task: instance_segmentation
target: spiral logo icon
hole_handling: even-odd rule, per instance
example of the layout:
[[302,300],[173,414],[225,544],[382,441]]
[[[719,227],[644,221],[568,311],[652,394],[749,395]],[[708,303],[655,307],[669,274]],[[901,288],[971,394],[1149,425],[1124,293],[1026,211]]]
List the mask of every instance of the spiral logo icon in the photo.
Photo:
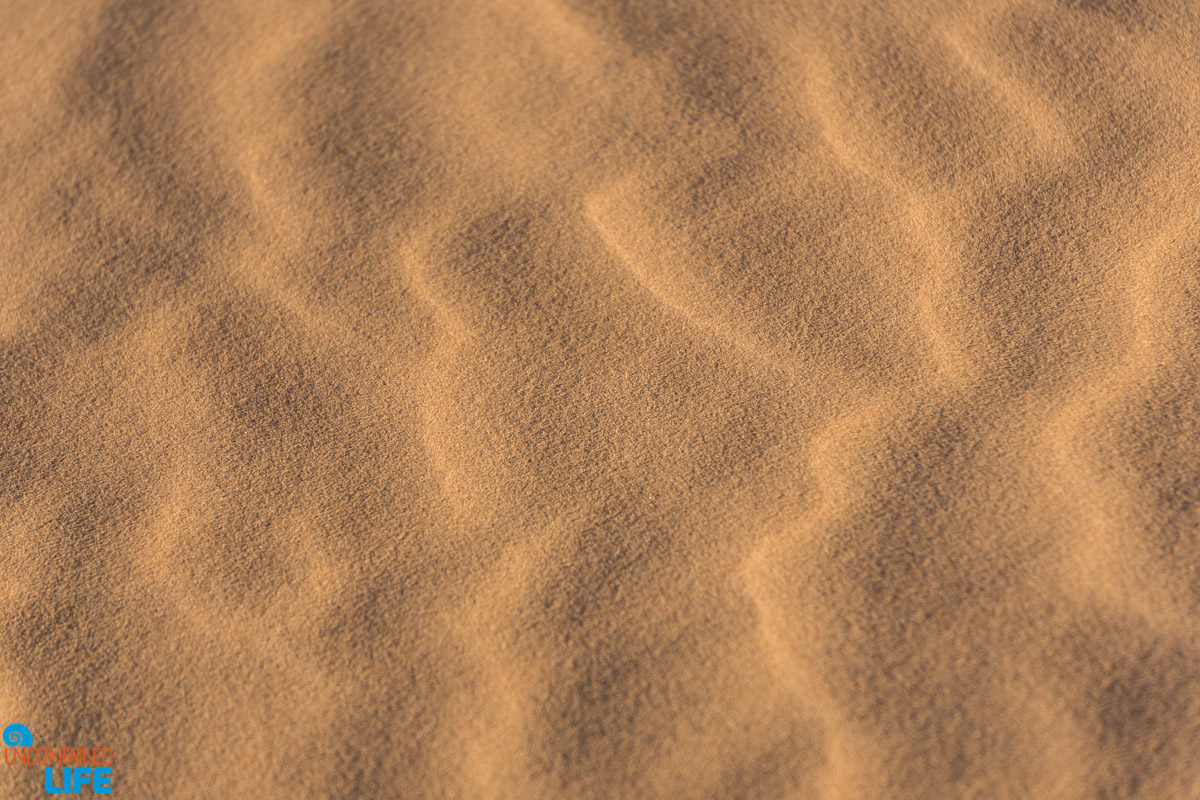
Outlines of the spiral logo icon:
[[31,732],[29,728],[20,724],[12,724],[5,728],[3,734],[3,738],[5,745],[16,747],[32,747],[33,741]]

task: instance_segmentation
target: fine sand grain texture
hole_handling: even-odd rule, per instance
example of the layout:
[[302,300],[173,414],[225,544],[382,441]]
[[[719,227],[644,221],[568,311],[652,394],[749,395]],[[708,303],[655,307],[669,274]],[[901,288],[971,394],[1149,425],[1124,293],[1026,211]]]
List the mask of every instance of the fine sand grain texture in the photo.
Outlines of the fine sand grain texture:
[[[115,797],[144,799],[665,800],[1195,800],[1200,797],[1200,5],[1189,0],[999,0],[992,2],[747,0],[0,0],[0,725],[27,725],[35,748],[109,748]],[[46,797],[37,749],[4,748],[0,799]]]

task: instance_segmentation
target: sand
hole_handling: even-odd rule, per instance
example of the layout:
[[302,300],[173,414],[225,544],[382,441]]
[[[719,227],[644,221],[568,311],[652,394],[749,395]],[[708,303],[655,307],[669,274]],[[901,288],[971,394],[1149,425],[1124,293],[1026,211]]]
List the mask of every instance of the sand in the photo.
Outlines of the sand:
[[[863,800],[890,798],[1200,798],[1200,7],[1188,0],[933,2],[727,0],[2,1],[0,5],[0,725],[27,725],[38,748],[110,748],[114,795],[132,798],[605,798]],[[45,797],[42,765],[0,764],[0,798]]]

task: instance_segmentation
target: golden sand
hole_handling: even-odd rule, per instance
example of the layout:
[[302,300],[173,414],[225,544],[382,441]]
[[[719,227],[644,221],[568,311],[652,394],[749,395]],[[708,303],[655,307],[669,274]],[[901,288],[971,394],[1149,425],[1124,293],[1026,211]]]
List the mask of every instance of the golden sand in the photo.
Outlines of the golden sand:
[[[111,748],[115,797],[776,800],[1200,798],[1200,11],[1194,2],[646,0],[0,0],[0,725],[25,724],[41,748]],[[44,798],[42,766],[0,764],[0,798]]]

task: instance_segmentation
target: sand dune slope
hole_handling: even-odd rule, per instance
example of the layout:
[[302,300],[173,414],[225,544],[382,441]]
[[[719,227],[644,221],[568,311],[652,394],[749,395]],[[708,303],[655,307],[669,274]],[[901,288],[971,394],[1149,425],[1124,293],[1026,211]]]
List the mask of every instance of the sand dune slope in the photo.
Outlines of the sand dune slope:
[[[1200,798],[1200,7],[1185,0],[1006,0],[966,3],[785,0],[183,0],[0,1],[0,725],[26,724],[40,747],[111,748],[115,795],[136,798],[662,798],[667,799]],[[44,797],[41,766],[0,765],[0,797]]]

